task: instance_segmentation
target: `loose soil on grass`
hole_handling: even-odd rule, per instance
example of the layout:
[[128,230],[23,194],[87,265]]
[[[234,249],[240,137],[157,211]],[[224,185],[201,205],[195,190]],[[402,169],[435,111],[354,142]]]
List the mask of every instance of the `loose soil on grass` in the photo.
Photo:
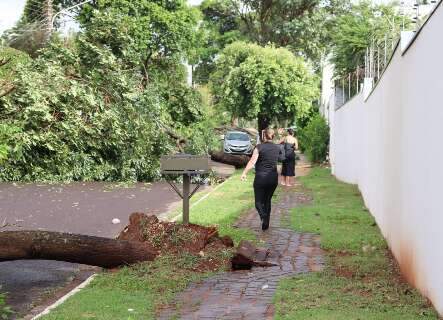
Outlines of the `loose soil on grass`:
[[134,213],[130,216],[129,223],[119,235],[116,239],[144,242],[157,249],[160,255],[180,255],[187,254],[190,258],[194,257],[200,262],[192,265],[189,269],[193,271],[203,272],[220,270],[229,268],[234,245],[232,239],[226,236],[221,238],[216,227],[191,224],[186,225],[172,222],[162,222],[155,216],[150,216],[143,213]]

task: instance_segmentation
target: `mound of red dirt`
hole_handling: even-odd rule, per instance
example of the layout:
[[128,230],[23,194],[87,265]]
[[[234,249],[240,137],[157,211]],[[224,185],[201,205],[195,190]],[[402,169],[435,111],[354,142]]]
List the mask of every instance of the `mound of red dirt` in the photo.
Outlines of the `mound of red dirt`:
[[185,225],[172,222],[167,222],[159,221],[156,216],[148,215],[141,213],[132,213],[129,220],[129,225],[124,228],[117,238],[121,240],[137,241],[147,243],[156,249],[162,254],[166,254],[179,255],[188,254],[197,258],[199,262],[192,268],[199,271],[215,270],[225,266],[230,266],[230,256],[225,253],[234,246],[232,239],[228,237],[219,237],[218,231],[216,227],[210,227],[192,224]]

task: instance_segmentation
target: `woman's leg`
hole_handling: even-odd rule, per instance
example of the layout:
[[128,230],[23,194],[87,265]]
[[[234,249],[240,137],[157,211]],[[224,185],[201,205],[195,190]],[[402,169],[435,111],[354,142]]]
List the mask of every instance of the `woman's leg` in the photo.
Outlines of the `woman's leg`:
[[266,186],[265,191],[264,198],[265,196],[265,215],[263,216],[262,229],[263,230],[267,230],[269,227],[270,218],[272,206],[272,198],[278,183],[277,183],[270,185]]
[[285,177],[286,171],[286,165],[285,161],[282,162],[281,177],[281,185],[285,186],[286,184],[286,175]]
[[266,214],[265,195],[265,188],[262,186],[258,184],[254,183],[254,184],[255,206],[261,220],[263,220],[263,218]]

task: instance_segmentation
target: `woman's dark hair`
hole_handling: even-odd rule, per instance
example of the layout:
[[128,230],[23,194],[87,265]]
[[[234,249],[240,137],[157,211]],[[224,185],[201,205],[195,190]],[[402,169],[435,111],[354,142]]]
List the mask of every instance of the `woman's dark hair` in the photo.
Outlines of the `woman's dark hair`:
[[293,136],[294,134],[294,130],[291,128],[290,127],[287,131],[289,135]]

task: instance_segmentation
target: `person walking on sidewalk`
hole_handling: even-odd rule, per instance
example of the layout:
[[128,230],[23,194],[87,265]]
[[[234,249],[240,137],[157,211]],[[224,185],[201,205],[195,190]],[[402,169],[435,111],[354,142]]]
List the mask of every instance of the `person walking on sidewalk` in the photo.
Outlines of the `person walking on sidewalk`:
[[248,172],[255,166],[255,174],[254,185],[255,205],[262,223],[262,231],[267,230],[269,226],[271,210],[271,203],[272,197],[278,184],[277,162],[283,158],[282,150],[279,145],[273,143],[274,135],[274,130],[270,129],[263,130],[262,139],[263,143],[257,145],[253,152],[252,156],[241,176],[241,180],[245,182]]
[[294,136],[294,132],[292,128],[287,130],[288,135],[283,139],[279,142],[284,146],[285,155],[285,159],[282,163],[282,171],[281,169],[282,180],[281,184],[284,186],[291,186],[291,181],[295,175],[295,152],[298,148],[298,141]]

